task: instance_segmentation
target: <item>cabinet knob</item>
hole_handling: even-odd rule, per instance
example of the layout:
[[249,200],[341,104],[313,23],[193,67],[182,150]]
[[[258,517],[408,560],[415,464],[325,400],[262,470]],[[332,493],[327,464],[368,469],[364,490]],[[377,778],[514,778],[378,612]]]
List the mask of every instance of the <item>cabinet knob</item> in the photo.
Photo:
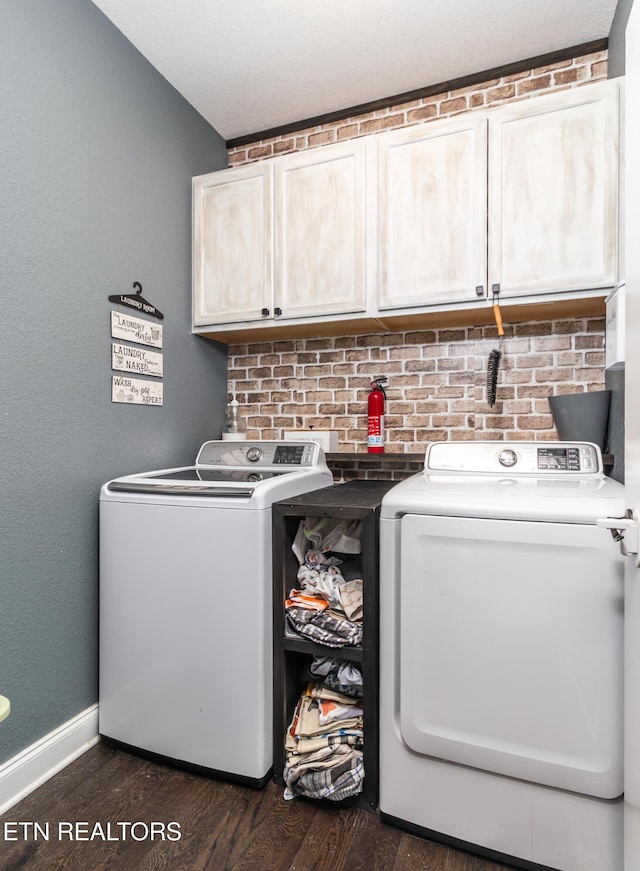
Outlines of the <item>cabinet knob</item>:
[[270,310],[267,308],[262,308],[262,309],[261,313],[263,317],[268,317],[270,313]]
[[275,307],[274,310],[274,314],[275,316],[279,316],[283,313],[282,312],[281,308],[277,307]]
[[484,296],[485,294],[484,287],[483,285],[480,285],[476,286],[475,291],[477,296]]

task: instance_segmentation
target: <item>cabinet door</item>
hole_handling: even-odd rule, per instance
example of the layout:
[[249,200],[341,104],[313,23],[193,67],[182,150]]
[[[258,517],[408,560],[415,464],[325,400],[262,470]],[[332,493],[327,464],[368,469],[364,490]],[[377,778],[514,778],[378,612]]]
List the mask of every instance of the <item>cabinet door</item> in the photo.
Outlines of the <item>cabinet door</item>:
[[220,171],[193,179],[193,326],[262,319],[264,308],[272,314],[273,277],[272,272],[272,201],[273,171],[271,163],[257,163],[235,169]]
[[482,113],[450,121],[434,122],[385,134],[379,137],[379,305],[380,309],[429,305],[434,303],[477,299],[477,286],[486,292],[486,115]]
[[365,141],[355,140],[282,157],[275,163],[275,251],[276,303],[283,317],[295,317],[317,314],[334,314],[364,310],[366,293],[365,244],[366,182]]
[[507,106],[490,117],[489,136],[489,284],[500,283],[502,296],[614,286],[616,280],[617,254],[618,87],[614,80]]

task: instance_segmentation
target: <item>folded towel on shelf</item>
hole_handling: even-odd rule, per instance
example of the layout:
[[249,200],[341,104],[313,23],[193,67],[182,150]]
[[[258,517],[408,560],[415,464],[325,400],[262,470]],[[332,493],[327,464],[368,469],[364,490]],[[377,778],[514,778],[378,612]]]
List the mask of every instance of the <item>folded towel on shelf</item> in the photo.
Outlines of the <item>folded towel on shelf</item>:
[[285,628],[285,634],[290,637],[302,636],[310,640],[328,647],[362,646],[362,624],[349,621],[346,616],[329,608],[322,611],[317,611],[295,606],[287,608],[286,613],[287,627],[293,632],[292,636]]
[[323,798],[338,801],[361,792],[364,776],[363,751],[344,745],[334,747],[327,747],[316,752],[287,760],[284,772],[285,785],[284,798],[288,800],[292,799],[297,795],[321,799]]
[[308,676],[310,680],[316,680],[321,677],[323,685],[349,698],[363,698],[363,679],[361,667],[353,662],[327,656],[325,657],[315,657],[308,668]]
[[[364,733],[361,706],[352,700],[317,683],[308,685],[298,700],[285,740],[285,766],[283,774],[285,781],[285,798],[289,799],[299,795],[316,798],[326,798],[340,800],[361,791],[364,774],[362,749]],[[333,719],[330,714],[339,710],[344,715],[344,719]],[[329,712],[329,721],[325,717],[323,712]]]

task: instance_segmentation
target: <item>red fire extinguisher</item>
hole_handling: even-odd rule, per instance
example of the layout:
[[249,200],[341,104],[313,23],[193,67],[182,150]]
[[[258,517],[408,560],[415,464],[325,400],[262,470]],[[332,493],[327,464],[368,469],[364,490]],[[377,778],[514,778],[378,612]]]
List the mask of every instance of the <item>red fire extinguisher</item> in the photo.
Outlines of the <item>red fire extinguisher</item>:
[[388,379],[385,377],[380,377],[370,381],[371,391],[368,398],[368,435],[367,444],[369,453],[384,453],[384,426],[385,396],[384,387],[388,386]]

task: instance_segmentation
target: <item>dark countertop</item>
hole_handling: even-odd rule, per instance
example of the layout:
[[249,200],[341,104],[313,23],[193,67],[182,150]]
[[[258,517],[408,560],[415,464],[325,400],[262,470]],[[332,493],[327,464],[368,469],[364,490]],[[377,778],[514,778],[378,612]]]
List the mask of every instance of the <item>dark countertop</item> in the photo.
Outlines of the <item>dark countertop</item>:
[[387,480],[358,479],[330,486],[304,494],[276,503],[274,507],[321,506],[330,509],[345,507],[369,510],[376,509],[387,491],[398,482]]

